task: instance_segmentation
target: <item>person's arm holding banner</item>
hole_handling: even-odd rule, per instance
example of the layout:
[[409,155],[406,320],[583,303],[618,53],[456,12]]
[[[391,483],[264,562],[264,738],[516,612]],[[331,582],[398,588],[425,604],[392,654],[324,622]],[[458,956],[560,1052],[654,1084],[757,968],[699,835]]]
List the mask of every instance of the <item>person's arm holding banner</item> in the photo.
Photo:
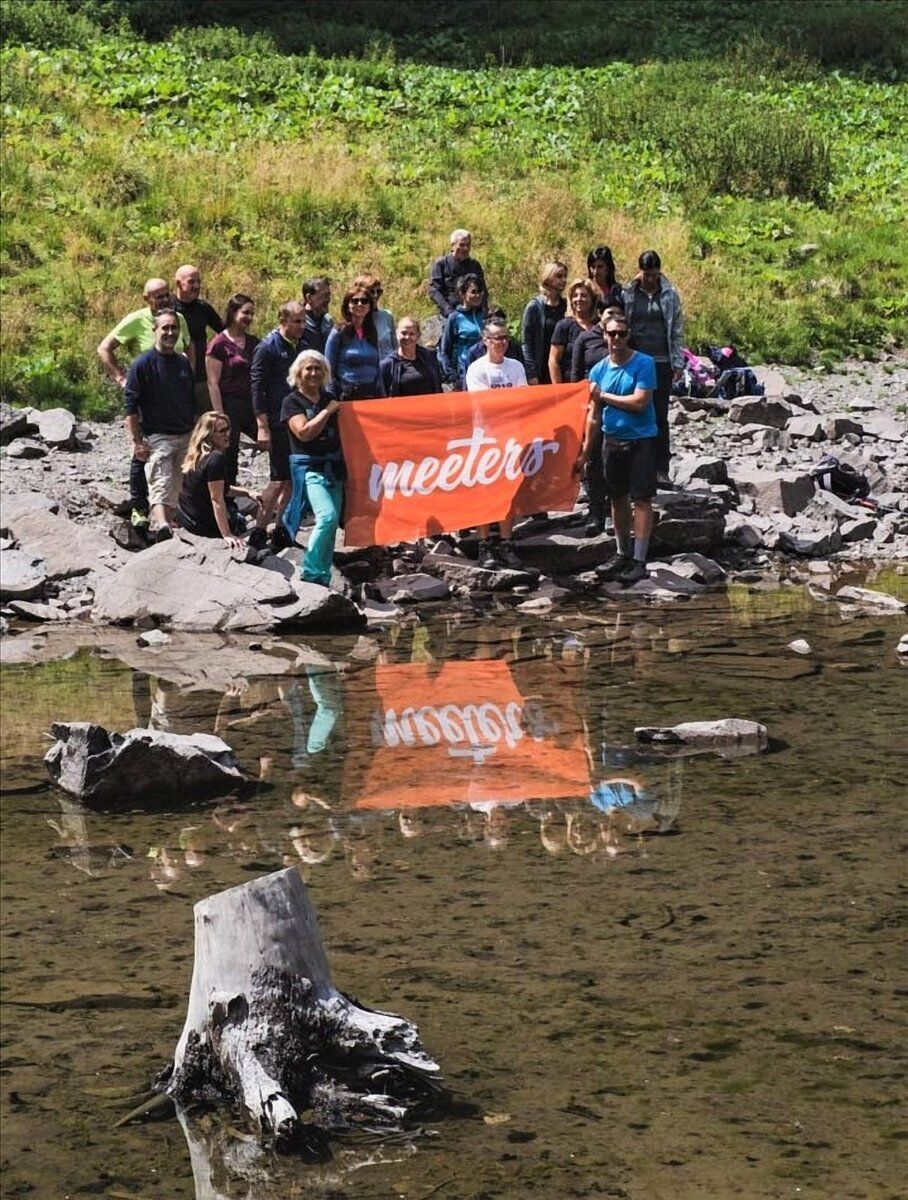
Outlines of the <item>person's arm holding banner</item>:
[[289,430],[299,442],[308,442],[314,440],[321,433],[333,414],[340,408],[340,403],[336,398],[332,398],[324,408],[312,417],[308,418],[303,414],[294,415],[287,423]]
[[593,401],[630,412],[643,412],[650,402],[653,389],[637,387],[631,396],[622,396],[602,391],[596,383],[591,383],[590,388],[591,401]]
[[[590,397],[580,451],[571,472],[576,476],[581,476],[586,468],[589,459],[590,447],[595,429],[601,421],[601,410],[602,404],[599,398],[602,394],[598,388],[591,384],[590,389]],[[597,394],[594,398],[593,391],[594,387]]]

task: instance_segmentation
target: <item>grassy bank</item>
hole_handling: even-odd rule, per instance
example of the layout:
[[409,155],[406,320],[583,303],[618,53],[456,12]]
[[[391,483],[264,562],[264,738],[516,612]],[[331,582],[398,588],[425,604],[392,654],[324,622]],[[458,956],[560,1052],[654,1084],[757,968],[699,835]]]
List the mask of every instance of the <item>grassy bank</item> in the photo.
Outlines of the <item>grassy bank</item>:
[[6,45],[2,51],[3,103],[2,395],[17,402],[64,403],[96,413],[115,400],[100,381],[93,347],[119,315],[137,305],[142,281],[188,260],[202,266],[210,296],[219,304],[235,289],[249,290],[260,302],[259,330],[270,328],[276,303],[298,292],[301,277],[322,269],[341,282],[366,265],[383,275],[389,308],[426,314],[426,266],[456,224],[471,227],[495,295],[515,319],[533,291],[539,263],[556,253],[580,273],[589,246],[608,241],[626,278],[641,248],[656,246],[690,313],[688,342],[735,340],[753,358],[805,362],[873,352],[904,337],[908,261],[902,229],[908,185],[905,87],[824,71],[806,62],[765,63],[744,47],[713,62],[613,63],[604,67],[441,69],[379,57],[342,60],[279,54],[268,37],[212,28],[179,31],[167,42],[148,43],[123,33],[98,34],[87,48]]

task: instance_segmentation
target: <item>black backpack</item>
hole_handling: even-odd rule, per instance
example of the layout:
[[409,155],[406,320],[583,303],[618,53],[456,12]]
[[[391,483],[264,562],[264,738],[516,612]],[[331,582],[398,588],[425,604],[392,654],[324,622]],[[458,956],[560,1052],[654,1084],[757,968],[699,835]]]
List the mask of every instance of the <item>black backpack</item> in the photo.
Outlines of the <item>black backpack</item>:
[[816,485],[823,490],[829,491],[841,498],[847,500],[865,499],[871,491],[868,479],[847,462],[842,462],[834,455],[825,455],[810,473]]

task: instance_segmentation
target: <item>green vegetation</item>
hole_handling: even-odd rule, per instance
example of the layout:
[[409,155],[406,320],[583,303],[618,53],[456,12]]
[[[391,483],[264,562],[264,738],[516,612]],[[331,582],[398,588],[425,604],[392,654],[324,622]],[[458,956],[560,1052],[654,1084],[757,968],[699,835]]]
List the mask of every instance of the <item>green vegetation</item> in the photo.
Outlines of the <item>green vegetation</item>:
[[[690,21],[660,22],[665,61],[582,67],[445,68],[398,61],[431,5],[387,4],[391,16],[410,13],[410,33],[385,29],[381,48],[360,59],[281,54],[288,17],[282,3],[265,10],[272,30],[248,35],[219,26],[174,29],[167,41],[144,41],[122,23],[124,15],[149,36],[164,36],[186,9],[180,2],[48,4],[4,3],[3,98],[2,395],[15,402],[65,403],[95,414],[118,399],[101,384],[93,347],[119,316],[140,304],[141,283],[188,260],[200,264],[213,299],[246,289],[259,300],[259,331],[271,328],[276,303],[298,292],[301,277],[324,269],[341,284],[362,266],[382,274],[391,310],[427,314],[426,266],[456,224],[471,227],[495,295],[514,319],[535,288],[538,265],[556,253],[582,274],[587,249],[603,240],[614,248],[622,278],[632,275],[638,251],[654,245],[683,295],[689,318],[688,343],[734,340],[753,360],[824,361],[897,343],[906,329],[908,260],[902,229],[908,189],[908,103],[899,72],[898,2],[872,6],[893,20],[884,49],[860,40],[877,79],[819,68],[833,53],[819,35],[795,57],[781,36],[770,48],[764,36],[785,7],[770,2],[746,7],[764,14],[765,28],[728,43],[722,57],[682,59]],[[534,25],[525,41],[557,58],[581,31],[587,61],[604,17],[579,0],[547,41]],[[700,8],[718,23],[719,5],[669,0],[657,7],[640,0],[641,19]],[[805,3],[794,7],[808,25],[831,6]],[[436,51],[424,44],[419,57],[460,60],[466,50]],[[744,5],[722,6],[739,33]],[[202,2],[192,11],[209,19],[214,9]],[[362,5],[348,5],[351,31]]]

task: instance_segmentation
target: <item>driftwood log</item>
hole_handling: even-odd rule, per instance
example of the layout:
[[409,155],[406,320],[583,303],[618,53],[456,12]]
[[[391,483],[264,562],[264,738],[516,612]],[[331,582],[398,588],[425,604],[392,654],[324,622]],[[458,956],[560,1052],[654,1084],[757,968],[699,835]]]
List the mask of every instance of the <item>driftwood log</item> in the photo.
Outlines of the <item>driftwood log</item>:
[[334,988],[315,913],[300,877],[292,867],[211,896],[195,905],[195,960],[187,1015],[166,1090],[180,1109],[226,1103],[245,1110],[261,1139],[285,1145],[298,1141],[306,1126],[331,1131],[362,1129],[381,1132],[400,1129],[408,1119],[430,1112],[441,1093],[440,1069],[422,1050],[417,1027],[399,1016],[365,1009]]

